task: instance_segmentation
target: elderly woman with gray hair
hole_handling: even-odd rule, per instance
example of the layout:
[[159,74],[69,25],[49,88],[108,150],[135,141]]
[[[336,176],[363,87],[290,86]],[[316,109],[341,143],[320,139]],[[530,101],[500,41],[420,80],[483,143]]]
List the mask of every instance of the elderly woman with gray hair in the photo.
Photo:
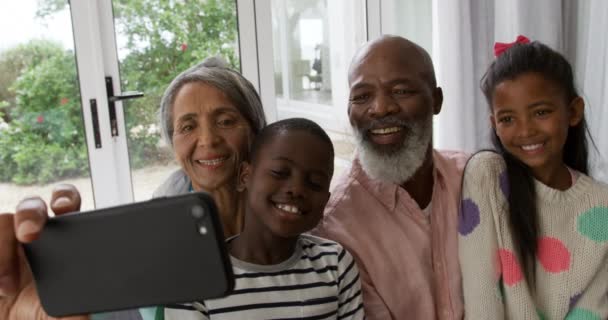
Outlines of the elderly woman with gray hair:
[[206,191],[212,195],[218,207],[224,228],[224,234],[228,237],[240,232],[243,219],[243,211],[241,195],[236,192],[237,170],[254,137],[266,124],[260,99],[253,86],[238,73],[225,67],[219,59],[211,58],[177,76],[168,87],[162,99],[160,107],[160,119],[163,137],[173,149],[176,159],[182,168],[170,176],[168,180],[155,191],[154,196],[169,196],[193,191]]
[[[196,191],[205,191],[212,195],[218,208],[226,238],[241,232],[244,214],[243,197],[236,189],[238,167],[247,153],[253,138],[266,124],[261,101],[252,84],[236,71],[229,69],[220,58],[210,58],[178,75],[167,88],[161,102],[160,119],[163,136],[171,147],[181,168],[173,174],[154,192],[154,196],[167,196]],[[29,269],[21,251],[20,243],[31,242],[37,238],[47,219],[47,206],[40,197],[25,199],[18,205],[16,214],[0,214],[0,319],[17,319],[50,320],[41,307]],[[60,185],[53,192],[50,203],[51,209],[57,214],[78,211],[80,206],[80,195],[73,185]],[[145,319],[144,313],[135,311],[107,314],[105,319]],[[69,319],[89,319],[88,315]]]

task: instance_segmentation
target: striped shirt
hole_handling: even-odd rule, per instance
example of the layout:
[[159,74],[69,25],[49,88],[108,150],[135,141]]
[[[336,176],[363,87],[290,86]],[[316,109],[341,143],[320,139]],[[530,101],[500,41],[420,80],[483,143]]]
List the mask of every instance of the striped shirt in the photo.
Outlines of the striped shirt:
[[246,319],[364,319],[358,270],[352,257],[341,245],[335,242],[309,235],[300,235],[294,254],[288,260],[276,265],[258,265],[245,262],[231,257],[235,278],[235,287],[231,295],[220,299],[207,300],[186,305],[183,309],[173,308],[166,308],[164,314],[166,320],[181,319],[239,320]]

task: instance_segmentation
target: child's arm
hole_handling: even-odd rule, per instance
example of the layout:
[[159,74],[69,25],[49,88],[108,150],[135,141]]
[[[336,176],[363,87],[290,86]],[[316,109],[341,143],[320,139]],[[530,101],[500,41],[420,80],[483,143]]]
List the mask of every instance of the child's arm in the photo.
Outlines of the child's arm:
[[338,257],[338,288],[339,292],[338,307],[338,319],[365,319],[364,314],[360,281],[359,274],[356,264],[351,254],[345,249],[343,248]]
[[462,192],[462,199],[459,217],[459,257],[462,275],[465,319],[504,319],[504,312],[502,282],[498,251],[499,253],[498,237],[494,215],[494,211],[498,203],[503,204],[504,197],[500,182],[501,164],[499,156],[492,153],[485,152],[476,155],[470,160],[465,169]]

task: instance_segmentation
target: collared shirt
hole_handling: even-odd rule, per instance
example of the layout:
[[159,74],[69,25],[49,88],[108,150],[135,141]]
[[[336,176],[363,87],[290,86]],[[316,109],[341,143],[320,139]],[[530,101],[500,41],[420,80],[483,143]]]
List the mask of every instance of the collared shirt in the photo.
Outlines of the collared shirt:
[[462,175],[467,156],[463,153],[433,151],[434,169],[434,183],[430,215],[425,215],[423,211],[404,189],[398,185],[371,179],[363,170],[356,159],[350,170],[338,180],[326,209],[324,218],[313,233],[339,242],[352,253],[359,267],[361,276],[365,311],[368,319],[461,319],[463,313],[460,271],[458,261],[458,216]]

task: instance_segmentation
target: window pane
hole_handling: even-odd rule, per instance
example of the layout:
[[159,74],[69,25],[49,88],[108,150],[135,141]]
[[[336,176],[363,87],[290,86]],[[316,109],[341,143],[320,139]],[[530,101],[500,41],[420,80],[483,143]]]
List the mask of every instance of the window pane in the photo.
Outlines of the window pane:
[[174,159],[171,149],[161,139],[158,124],[157,112],[163,92],[174,77],[181,72],[211,56],[222,56],[234,70],[240,70],[235,0],[177,1],[135,0],[114,0],[113,3],[120,70],[123,91],[141,91],[146,95],[142,98],[123,103],[125,114],[132,179],[135,202],[151,198],[153,192],[178,166]]
[[272,4],[274,53],[275,57],[275,79],[281,80],[276,87],[278,92],[284,98],[321,104],[332,105],[331,69],[329,68],[331,61],[329,52],[330,48],[327,0],[273,0]]
[[53,186],[60,182],[75,184],[81,192],[83,209],[89,209],[94,206],[85,138],[78,80],[76,68],[70,10],[68,1],[48,1],[22,0],[22,1],[0,1],[0,212],[13,212],[19,200],[26,196],[37,195],[49,197]]
[[367,35],[365,0],[271,0],[272,32],[277,113],[279,119],[294,117],[304,117],[315,121],[327,131],[333,141],[336,152],[335,176],[339,175],[342,170],[351,163],[354,148],[350,134],[350,126],[347,115],[348,88],[347,77],[349,63],[357,48],[366,41]]

